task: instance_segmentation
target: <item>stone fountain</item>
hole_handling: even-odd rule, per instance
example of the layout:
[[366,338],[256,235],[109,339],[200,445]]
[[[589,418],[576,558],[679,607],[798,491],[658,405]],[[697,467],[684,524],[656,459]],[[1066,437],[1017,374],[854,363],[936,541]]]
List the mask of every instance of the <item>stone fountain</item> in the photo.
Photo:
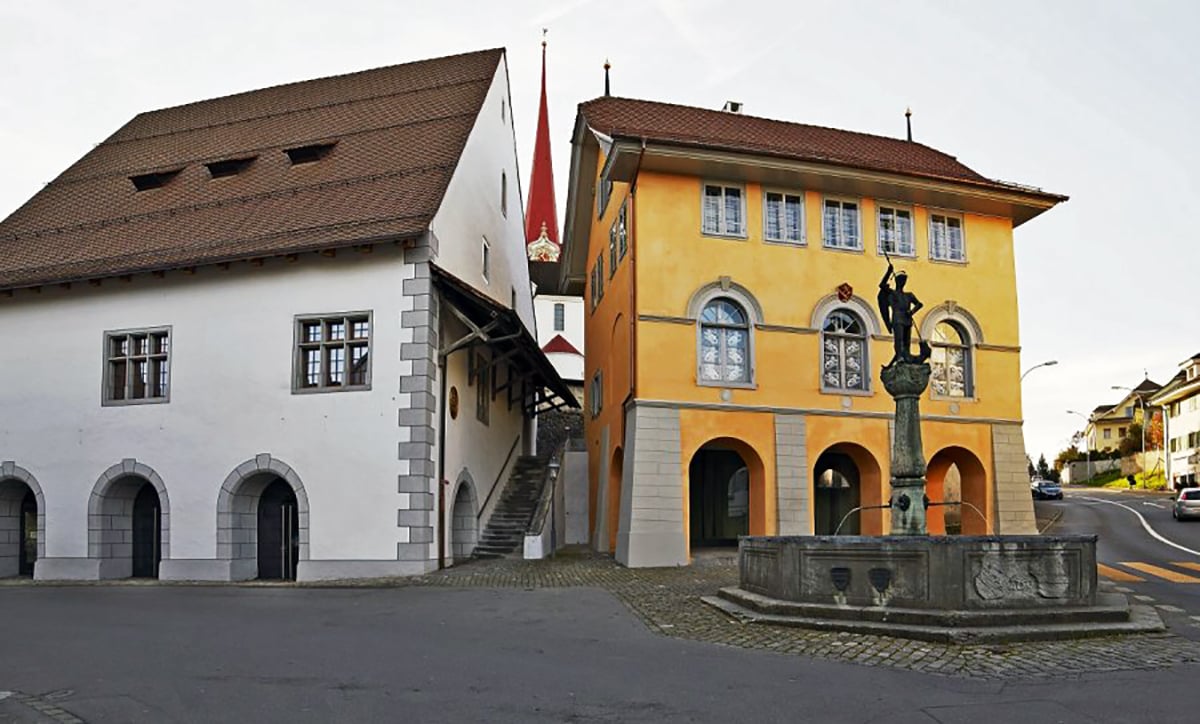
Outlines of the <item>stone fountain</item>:
[[[922,448],[919,403],[931,376],[929,343],[919,341],[919,354],[911,355],[912,316],[922,305],[905,287],[906,277],[889,266],[880,284],[879,306],[887,328],[893,333],[896,354],[880,375],[896,406],[891,461],[891,536],[748,536],[739,541],[739,583],[704,601],[745,621],[953,642],[992,642],[1068,638],[1163,630],[1163,623],[1151,606],[1130,605],[1123,595],[1097,591],[1096,535],[1031,535],[929,536],[926,529],[926,465]],[[895,275],[895,289],[887,283]]]

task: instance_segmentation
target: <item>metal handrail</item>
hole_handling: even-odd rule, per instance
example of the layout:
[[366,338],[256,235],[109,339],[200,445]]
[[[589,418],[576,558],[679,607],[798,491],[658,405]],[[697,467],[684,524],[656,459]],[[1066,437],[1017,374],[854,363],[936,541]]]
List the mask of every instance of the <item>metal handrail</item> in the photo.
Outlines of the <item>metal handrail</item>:
[[508,469],[514,452],[521,441],[522,435],[518,434],[511,447],[500,470],[483,503],[479,508],[476,516],[477,520],[481,519],[493,495],[497,489],[501,487],[500,482]]
[[565,440],[549,458],[543,474],[543,484],[537,507],[527,529],[526,535],[539,535],[543,532],[548,515],[553,506],[554,494],[562,468],[562,464],[566,448]]

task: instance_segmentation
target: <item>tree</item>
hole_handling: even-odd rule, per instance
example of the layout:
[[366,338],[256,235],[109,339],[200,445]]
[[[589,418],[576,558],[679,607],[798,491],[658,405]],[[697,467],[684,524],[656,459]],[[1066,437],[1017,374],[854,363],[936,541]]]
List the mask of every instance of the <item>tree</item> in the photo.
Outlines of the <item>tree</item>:
[[1028,470],[1029,477],[1032,479],[1037,477],[1037,471],[1029,455],[1026,455]]
[[1050,468],[1047,462],[1044,454],[1041,454],[1038,461],[1036,469],[1037,475],[1039,478],[1048,480],[1051,479]]
[[1146,433],[1146,441],[1147,449],[1157,450],[1162,449],[1164,434],[1163,415],[1161,410],[1155,410],[1151,418],[1149,426]]
[[1127,429],[1126,435],[1119,441],[1118,448],[1121,457],[1127,457],[1141,451],[1142,449],[1142,426],[1138,423],[1134,421]]
[[1086,459],[1086,455],[1073,445],[1059,452],[1054,461],[1053,468],[1056,471],[1061,471],[1066,464],[1072,462]]

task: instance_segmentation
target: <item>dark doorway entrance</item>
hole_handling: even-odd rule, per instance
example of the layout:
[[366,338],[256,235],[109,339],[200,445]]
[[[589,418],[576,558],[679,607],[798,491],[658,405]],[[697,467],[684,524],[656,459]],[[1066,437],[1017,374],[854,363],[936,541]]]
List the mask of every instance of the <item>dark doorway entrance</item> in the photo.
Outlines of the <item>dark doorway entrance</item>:
[[690,525],[690,540],[692,547],[723,546],[735,546],[739,535],[749,535],[750,507],[750,484],[748,468],[740,455],[735,451],[724,449],[700,449],[693,457],[689,467]]
[[146,481],[140,488],[134,500],[132,522],[132,576],[140,578],[157,578],[161,554],[161,511],[159,497],[153,485]]
[[258,521],[257,540],[258,578],[265,580],[295,580],[299,550],[297,498],[290,485],[278,477],[264,489],[259,499],[257,515]]
[[860,504],[860,478],[858,468],[847,454],[832,452],[826,452],[819,457],[814,470],[814,534],[819,535],[832,535],[836,532],[843,535],[858,535],[860,531],[861,514],[847,515]]
[[37,506],[36,497],[33,492],[29,489],[22,500],[20,510],[20,541],[18,574],[22,576],[32,576],[37,556]]

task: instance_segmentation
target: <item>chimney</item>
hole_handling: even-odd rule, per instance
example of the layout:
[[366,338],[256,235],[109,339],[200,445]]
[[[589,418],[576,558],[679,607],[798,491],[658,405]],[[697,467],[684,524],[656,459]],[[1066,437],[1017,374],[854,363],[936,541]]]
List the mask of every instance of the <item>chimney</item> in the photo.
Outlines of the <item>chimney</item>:
[[736,114],[742,114],[743,103],[739,101],[734,101],[730,100],[726,101],[722,109],[725,112]]
[[913,139],[912,136],[912,132],[911,119],[912,113],[911,108],[906,108],[905,117],[906,117],[907,133],[907,140],[911,143]]
[[611,66],[607,57],[604,66],[604,96],[607,97],[611,96],[610,89],[610,82],[609,73]]

